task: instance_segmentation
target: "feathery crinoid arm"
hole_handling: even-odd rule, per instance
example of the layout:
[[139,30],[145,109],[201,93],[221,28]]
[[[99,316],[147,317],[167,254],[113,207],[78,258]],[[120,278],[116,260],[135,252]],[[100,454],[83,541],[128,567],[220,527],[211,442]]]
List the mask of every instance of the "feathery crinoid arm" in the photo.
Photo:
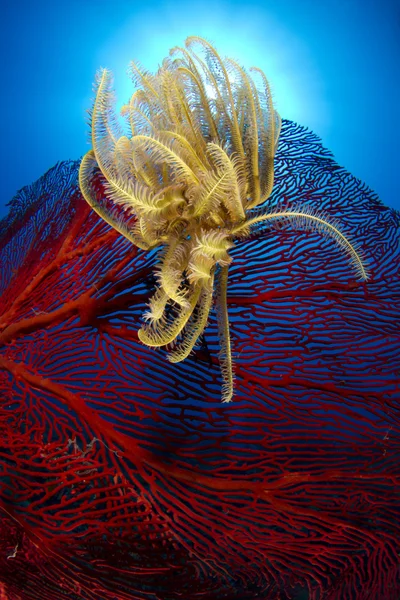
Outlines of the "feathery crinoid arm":
[[181,49],[189,59],[190,68],[183,66],[178,67],[178,72],[182,75],[181,79],[187,95],[195,99],[192,103],[191,110],[195,116],[197,123],[201,123],[202,133],[205,140],[209,139],[214,140],[218,140],[218,134],[215,115],[214,115],[210,105],[210,99],[208,98],[206,88],[201,76],[189,54],[185,49]]
[[219,357],[220,363],[221,373],[223,381],[222,390],[222,402],[227,403],[232,400],[234,389],[234,377],[233,364],[230,335],[229,320],[227,305],[228,266],[223,266],[218,274],[217,293],[217,313],[220,347]]
[[213,294],[213,283],[214,277],[213,275],[209,287],[202,287],[199,300],[194,311],[191,316],[185,328],[182,333],[181,339],[177,343],[172,351],[168,355],[168,360],[173,363],[181,362],[189,356],[200,336],[206,327],[212,304]]
[[251,82],[256,102],[257,127],[259,132],[261,151],[259,157],[260,191],[259,198],[253,197],[248,205],[248,209],[256,206],[268,199],[272,191],[274,179],[274,158],[278,142],[281,124],[280,116],[274,108],[272,99],[272,95],[269,82],[262,70],[256,67],[251,67],[250,71],[258,74],[262,81],[263,85],[262,91],[258,91],[257,87],[252,79]]
[[[195,99],[191,105],[195,111],[199,105],[204,104],[204,95],[210,90],[206,103],[207,111],[202,113],[202,123],[206,123],[206,132],[217,130],[218,140],[222,146],[229,144],[231,153],[237,156],[245,164],[248,196],[244,204],[246,209],[257,206],[266,200],[272,191],[273,183],[274,155],[276,151],[280,128],[280,118],[274,107],[269,83],[265,75],[260,69],[253,67],[249,70],[257,74],[257,78],[261,83],[251,77],[247,71],[232,59],[222,59],[210,43],[199,37],[189,37],[186,41],[186,50],[181,50],[183,57],[178,63],[177,70],[186,74],[190,73],[191,85],[190,92]],[[180,49],[173,49],[174,56]],[[200,56],[198,49],[203,52]],[[218,141],[213,137],[212,142]]]
[[[238,116],[234,93],[232,89],[232,83],[225,64],[213,46],[202,37],[192,36],[186,39],[185,45],[188,48],[201,64],[209,85],[211,84],[220,100],[219,105],[225,116],[225,124],[230,129],[224,135],[231,138],[231,142],[234,149],[242,158],[245,154],[242,133],[239,126]],[[196,55],[194,48],[196,44],[200,45],[204,51],[205,59],[205,63],[201,61]]]
[[198,302],[202,287],[198,283],[193,289],[186,306],[173,306],[170,304],[172,314],[168,315],[164,312],[160,319],[156,320],[152,320],[150,324],[146,324],[141,327],[138,332],[139,339],[145,344],[152,347],[158,347],[165,346],[174,342],[182,332],[190,318]]
[[192,170],[181,156],[179,150],[173,142],[166,141],[164,142],[156,137],[137,135],[132,138],[133,149],[139,147],[143,148],[154,163],[163,163],[167,165],[173,170],[175,178],[175,182],[182,182],[187,185],[195,185],[199,183],[199,179],[196,173]]
[[91,137],[93,149],[84,158],[80,166],[79,179],[80,185],[83,195],[92,208],[111,226],[141,249],[147,250],[153,246],[144,239],[139,227],[135,227],[131,230],[123,223],[120,217],[116,218],[114,211],[99,203],[92,192],[90,181],[97,166],[100,170],[104,179],[104,188],[108,199],[132,213],[136,214],[138,208],[151,204],[153,193],[145,189],[135,173],[130,140],[124,135],[117,121],[113,108],[115,99],[112,87],[112,78],[110,72],[106,69],[102,69],[97,75],[95,89],[95,99],[90,115]]
[[258,205],[260,202],[261,191],[260,186],[260,149],[265,152],[265,121],[261,109],[258,92],[254,83],[243,68],[236,62],[231,59],[227,59],[229,70],[240,86],[242,90],[240,106],[238,106],[242,117],[241,121],[243,130],[245,122],[247,127],[246,136],[242,133],[249,178],[249,193],[252,198],[252,205]]
[[189,250],[188,243],[182,243],[177,235],[165,248],[163,255],[160,259],[156,276],[163,291],[167,294],[168,298],[181,307],[185,308],[189,308],[189,303],[187,299],[188,290],[185,290],[183,284],[184,274],[187,268],[189,257]]
[[238,161],[230,158],[223,148],[214,143],[208,143],[208,153],[218,170],[226,175],[225,183],[228,187],[225,192],[224,197],[224,205],[232,221],[235,222],[242,220],[245,216],[243,205],[245,199],[241,193],[244,187],[240,178],[240,172],[236,169]]
[[277,210],[268,214],[260,215],[250,218],[242,224],[234,228],[233,235],[239,235],[244,234],[248,236],[251,226],[258,223],[278,221],[280,224],[290,226],[296,229],[317,231],[330,238],[346,253],[350,264],[360,279],[364,280],[368,280],[368,274],[358,244],[350,241],[340,230],[340,224],[336,221],[331,221],[324,215],[319,214],[308,207],[299,207],[291,209]]
[[91,185],[91,182],[95,173],[98,169],[98,165],[93,151],[91,150],[82,159],[79,170],[79,181],[80,189],[84,198],[94,211],[106,222],[119,233],[129,240],[131,243],[144,250],[151,248],[138,231],[129,228],[120,217],[116,216],[113,211],[105,208],[96,198],[96,194]]
[[118,178],[117,168],[115,162],[115,146],[118,140],[123,137],[123,133],[116,116],[114,109],[115,97],[111,72],[107,69],[102,69],[97,73],[94,88],[95,95],[93,105],[89,115],[90,130],[92,146],[98,165],[104,176],[108,181],[112,181]]

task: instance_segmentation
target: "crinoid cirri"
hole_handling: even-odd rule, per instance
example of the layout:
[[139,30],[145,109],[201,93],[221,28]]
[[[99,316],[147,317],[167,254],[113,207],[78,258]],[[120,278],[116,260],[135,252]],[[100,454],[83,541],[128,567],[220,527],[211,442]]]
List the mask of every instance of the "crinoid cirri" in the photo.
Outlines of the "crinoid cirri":
[[[123,110],[130,132],[124,132],[115,115],[111,73],[105,68],[97,74],[95,97],[90,119],[92,149],[82,159],[79,176],[81,190],[88,203],[103,219],[142,250],[160,248],[156,275],[157,285],[138,335],[143,344],[154,347],[167,346],[170,362],[180,362],[188,356],[206,327],[211,307],[216,305],[219,326],[220,348],[219,357],[223,381],[222,402],[229,402],[233,396],[234,378],[227,306],[228,269],[232,259],[229,252],[237,240],[246,237],[263,222],[276,221],[292,227],[316,229],[331,238],[345,252],[358,277],[367,280],[366,269],[358,248],[339,230],[338,225],[306,205],[280,209],[266,202],[272,192],[274,177],[274,158],[280,133],[280,118],[274,107],[268,80],[259,68],[251,68],[251,75],[233,59],[222,59],[210,43],[200,37],[188,37],[184,48],[173,48],[156,74],[152,75],[135,63],[131,63],[131,74],[137,89]],[[93,177],[100,170],[104,179],[107,203],[99,202],[93,188]],[[135,217],[135,225],[129,228],[123,218],[110,208],[110,203],[120,206],[127,215]]]

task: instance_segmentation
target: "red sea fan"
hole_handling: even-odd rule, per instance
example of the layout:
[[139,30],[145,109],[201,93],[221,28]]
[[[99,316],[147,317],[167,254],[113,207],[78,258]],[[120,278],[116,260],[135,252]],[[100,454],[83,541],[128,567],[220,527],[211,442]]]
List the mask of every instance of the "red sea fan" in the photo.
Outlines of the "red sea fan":
[[220,404],[221,377],[218,362],[218,329],[214,311],[198,349],[181,364],[168,364],[163,348],[156,352],[137,341],[142,314],[154,288],[155,254],[138,250],[94,214],[77,189],[77,163],[61,163],[12,200],[10,214],[0,229],[1,292],[0,341],[0,598],[7,600],[128,600],[226,599],[397,600],[400,594],[399,331],[399,214],[385,207],[366,187],[338,166],[313,133],[284,120],[275,167],[275,184],[270,206],[307,203],[347,225],[347,233],[359,239],[371,273],[369,283],[356,283],[341,252],[317,232],[261,228],[234,248],[229,275],[228,300],[236,375],[235,402]]

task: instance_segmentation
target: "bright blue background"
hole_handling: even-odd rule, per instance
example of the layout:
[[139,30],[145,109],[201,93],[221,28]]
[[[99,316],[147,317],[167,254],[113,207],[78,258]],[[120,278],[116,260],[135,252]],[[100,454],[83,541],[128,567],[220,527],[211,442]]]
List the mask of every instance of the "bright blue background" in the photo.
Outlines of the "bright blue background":
[[2,134],[1,152],[2,180],[0,204],[0,216],[6,212],[4,206],[19,188],[34,181],[58,160],[79,157],[89,149],[84,112],[90,105],[92,83],[97,69],[105,65],[113,70],[120,106],[128,99],[133,90],[126,71],[130,59],[137,59],[148,69],[154,71],[172,46],[182,45],[188,35],[201,35],[213,42],[222,55],[231,56],[247,67],[254,65],[261,67],[271,82],[277,107],[282,116],[306,125],[320,135],[325,145],[334,152],[337,161],[378,193],[385,204],[400,209],[399,157],[400,105],[400,0],[289,0],[239,3],[210,0],[202,2],[181,1],[141,3],[124,0],[74,0],[63,3],[45,0],[8,2],[2,10],[0,38],[2,61],[1,81],[3,92],[1,96]]

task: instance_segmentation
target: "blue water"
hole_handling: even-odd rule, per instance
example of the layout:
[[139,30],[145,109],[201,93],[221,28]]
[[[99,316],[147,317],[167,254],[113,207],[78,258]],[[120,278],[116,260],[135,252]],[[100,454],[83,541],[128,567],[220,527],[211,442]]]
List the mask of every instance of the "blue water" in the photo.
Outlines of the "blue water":
[[398,0],[387,0],[379,3],[372,0],[327,0],[323,2],[287,0],[272,3],[260,0],[215,2],[210,0],[190,2],[156,0],[150,4],[127,0],[95,0],[59,2],[22,0],[6,3],[2,10],[0,29],[1,54],[7,57],[2,66],[2,94],[0,98],[2,119],[2,193],[0,197],[0,217],[6,213],[5,205],[21,187],[32,183],[59,160],[77,159],[88,150],[85,112],[91,103],[91,87],[97,69],[101,66],[111,68],[115,75],[119,106],[129,98],[134,88],[125,72],[130,60],[138,60],[148,69],[155,70],[171,47],[182,44],[187,35],[199,35],[210,39],[221,53],[236,58],[246,67],[255,65],[263,69],[271,82],[277,108],[281,115],[313,130],[334,154],[337,162],[372,188],[387,206],[400,208],[400,183],[397,176],[398,142],[400,131],[398,100],[400,93],[399,61],[400,45],[400,5]]

